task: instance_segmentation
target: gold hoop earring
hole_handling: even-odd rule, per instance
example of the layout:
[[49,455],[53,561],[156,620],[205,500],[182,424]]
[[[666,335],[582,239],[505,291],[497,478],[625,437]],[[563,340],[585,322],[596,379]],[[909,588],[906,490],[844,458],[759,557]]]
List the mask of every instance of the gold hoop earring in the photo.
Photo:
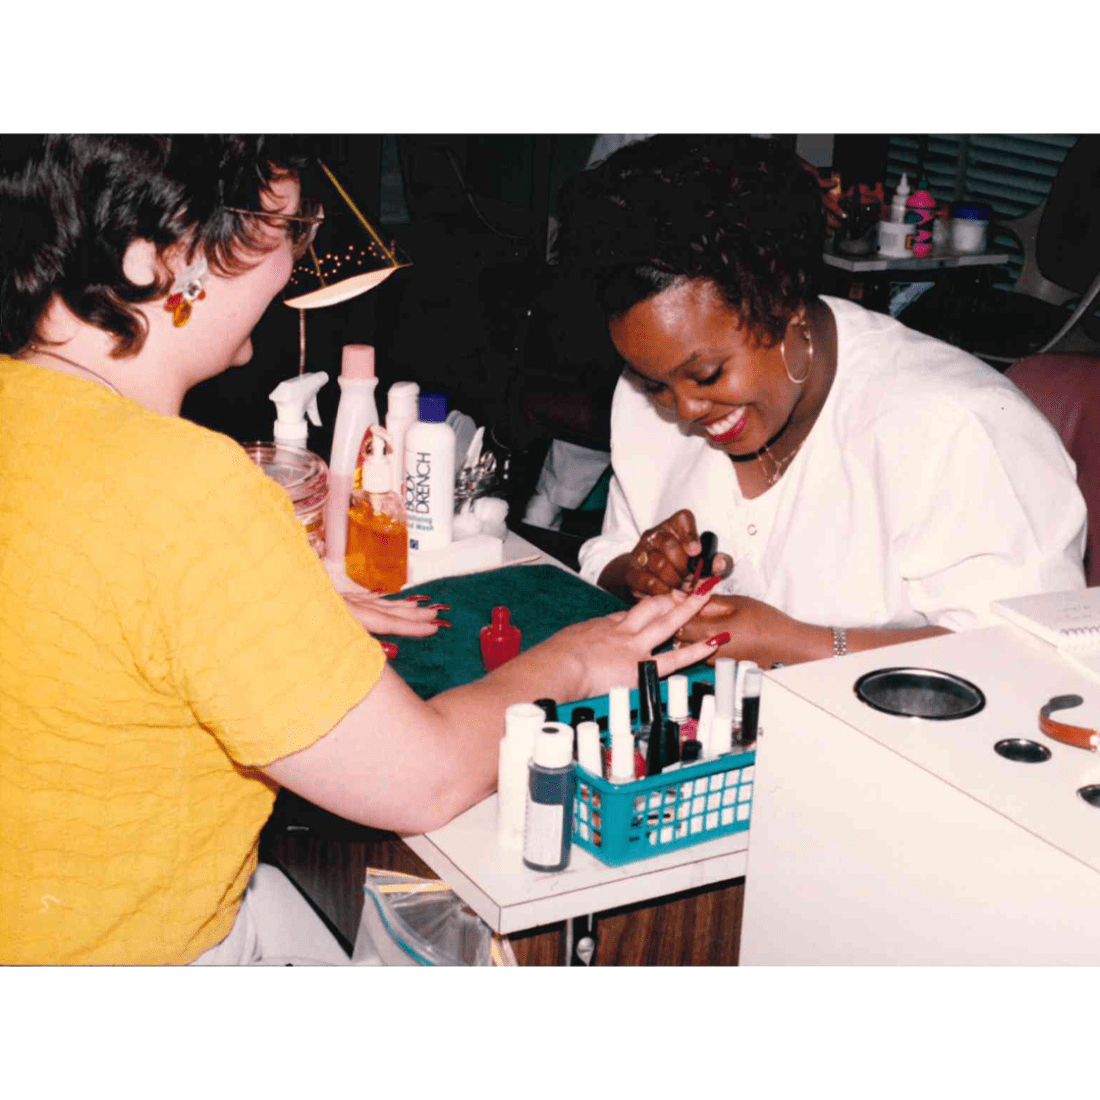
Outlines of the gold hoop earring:
[[788,378],[794,385],[801,385],[805,383],[813,369],[814,357],[814,348],[811,331],[807,322],[803,320],[800,326],[801,332],[808,346],[809,360],[807,368],[802,378],[795,378],[791,373],[787,364],[785,352],[786,332],[780,346],[781,358]]

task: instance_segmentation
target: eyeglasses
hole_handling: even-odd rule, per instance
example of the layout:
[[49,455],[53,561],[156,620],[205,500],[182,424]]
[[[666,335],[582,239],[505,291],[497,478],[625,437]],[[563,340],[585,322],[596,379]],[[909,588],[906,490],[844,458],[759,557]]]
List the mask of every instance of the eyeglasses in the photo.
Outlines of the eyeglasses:
[[227,212],[256,217],[272,228],[286,229],[295,261],[305,255],[316,237],[319,227],[325,221],[323,212],[313,215],[293,215],[228,207],[222,207]]

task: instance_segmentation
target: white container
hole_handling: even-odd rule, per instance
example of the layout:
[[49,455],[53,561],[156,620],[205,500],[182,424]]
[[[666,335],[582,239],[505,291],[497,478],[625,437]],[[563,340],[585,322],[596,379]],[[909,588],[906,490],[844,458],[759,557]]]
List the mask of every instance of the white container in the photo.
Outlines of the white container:
[[961,203],[955,205],[950,223],[950,239],[952,247],[958,252],[971,253],[980,253],[986,250],[988,243],[989,220],[990,210],[985,204],[969,204]]
[[912,232],[913,227],[909,223],[890,221],[881,221],[878,226],[879,234],[878,239],[879,243],[878,254],[885,257],[902,258],[911,256]]
[[498,765],[498,827],[500,843],[505,848],[519,850],[523,847],[528,779],[528,766],[534,750],[535,734],[546,723],[545,715],[541,708],[532,703],[519,703],[508,706],[505,712],[505,733],[500,743]]
[[447,399],[445,394],[425,393],[420,396],[420,420],[407,430],[405,448],[405,501],[408,520],[410,561],[419,551],[440,549],[452,543],[453,529],[455,462],[455,438],[453,430],[446,423]]
[[411,381],[400,381],[392,384],[387,391],[387,409],[385,426],[392,439],[395,459],[392,464],[394,468],[394,489],[404,496],[404,483],[405,479],[404,458],[405,439],[409,428],[419,419],[419,385]]
[[346,552],[348,515],[358,454],[368,428],[379,421],[374,395],[377,384],[374,348],[368,345],[346,345],[343,349],[341,374],[338,380],[341,392],[335,424],[329,466],[329,493],[325,515],[326,560],[343,566]]

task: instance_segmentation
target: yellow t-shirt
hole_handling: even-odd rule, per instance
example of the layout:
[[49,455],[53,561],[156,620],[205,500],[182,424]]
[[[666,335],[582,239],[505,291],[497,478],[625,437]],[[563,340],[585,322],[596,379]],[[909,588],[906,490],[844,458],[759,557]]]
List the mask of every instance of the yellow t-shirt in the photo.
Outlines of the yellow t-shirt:
[[193,959],[228,934],[256,860],[258,833],[269,816],[276,788],[254,769],[301,749],[329,731],[375,684],[385,663],[380,647],[353,619],[310,546],[284,491],[261,473],[234,441],[177,418],[157,415],[99,385],[0,356],[0,813],[0,963],[184,963]]

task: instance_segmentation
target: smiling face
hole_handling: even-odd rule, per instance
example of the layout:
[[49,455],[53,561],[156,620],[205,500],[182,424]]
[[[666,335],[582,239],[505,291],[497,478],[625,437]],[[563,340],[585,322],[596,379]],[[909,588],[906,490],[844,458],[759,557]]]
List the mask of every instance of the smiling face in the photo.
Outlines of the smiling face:
[[[712,445],[732,455],[750,455],[757,451],[791,419],[793,427],[804,402],[816,390],[789,380],[779,344],[763,346],[725,302],[711,281],[685,279],[639,303],[608,323],[612,341],[628,368],[627,373],[659,408],[670,411],[681,422],[706,435]],[[787,362],[795,377],[802,377],[806,359]],[[793,360],[796,353],[790,350],[806,343],[800,337],[788,339],[788,352]]]

